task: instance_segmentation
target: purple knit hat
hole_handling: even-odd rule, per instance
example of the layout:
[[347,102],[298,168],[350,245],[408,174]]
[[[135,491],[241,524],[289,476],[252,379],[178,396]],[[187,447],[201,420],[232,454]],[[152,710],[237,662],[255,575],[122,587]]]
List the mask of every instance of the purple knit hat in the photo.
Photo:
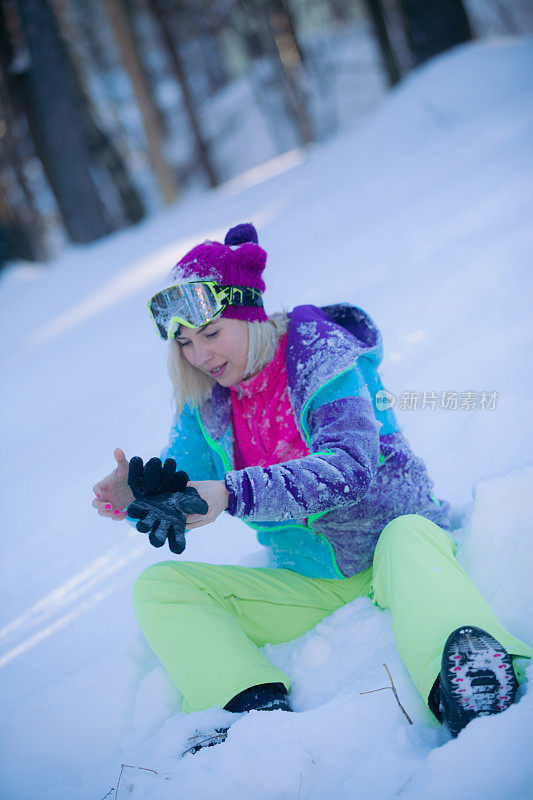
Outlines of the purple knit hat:
[[[251,287],[262,292],[267,288],[261,276],[266,263],[267,253],[258,244],[258,237],[255,227],[250,223],[244,223],[231,228],[225,236],[224,244],[207,240],[191,249],[172,269],[169,274],[169,280],[175,284],[200,280],[213,280],[222,285]],[[263,308],[229,305],[222,312],[221,317],[250,321],[266,321],[268,318]]]

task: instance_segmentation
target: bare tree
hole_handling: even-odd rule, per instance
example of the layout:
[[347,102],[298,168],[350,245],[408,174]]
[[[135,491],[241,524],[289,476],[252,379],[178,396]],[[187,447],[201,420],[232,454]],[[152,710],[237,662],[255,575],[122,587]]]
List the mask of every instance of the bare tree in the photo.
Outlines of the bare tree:
[[268,0],[269,17],[281,59],[286,69],[291,71],[298,70],[305,61],[305,53],[300,43],[296,22],[290,6],[286,0]]
[[[121,153],[113,138],[106,131],[99,117],[98,111],[91,97],[89,86],[89,73],[97,71],[97,66],[91,56],[91,51],[84,48],[83,35],[74,13],[74,4],[63,0],[50,0],[71,60],[74,78],[81,106],[86,134],[103,201],[115,230],[131,222],[137,222],[145,216],[145,209],[140,195],[132,181]],[[86,8],[92,4],[84,3]]]
[[246,35],[249,56],[253,59],[260,57],[267,57],[272,65],[278,86],[284,101],[289,118],[294,120],[300,141],[303,145],[308,144],[314,140],[313,129],[300,79],[302,64],[298,55],[299,47],[292,47],[293,61],[288,56],[288,51],[284,50],[282,41],[277,40],[269,5],[267,0],[239,0],[239,4],[247,28]]
[[142,117],[147,141],[150,162],[159,182],[165,203],[170,204],[175,200],[177,192],[177,182],[172,169],[166,161],[163,152],[163,137],[159,117],[159,113],[153,99],[145,73],[143,65],[139,57],[131,24],[123,4],[123,0],[104,0],[110,21],[119,47],[121,52],[124,65],[129,75]]
[[[5,24],[0,24],[0,264],[9,259],[21,258],[31,260],[44,260],[46,256],[46,248],[44,240],[44,223],[36,205],[34,196],[25,172],[25,157],[35,155],[30,137],[24,134],[25,120],[10,94],[11,81],[8,67],[15,59],[15,44],[8,35],[9,22],[15,22],[12,16],[0,20]],[[20,46],[21,30],[11,32],[18,35]]]
[[387,75],[388,81],[391,86],[397,84],[401,79],[401,69],[394,49],[390,38],[385,13],[380,0],[364,0],[365,7],[373,28],[376,41],[378,44],[384,71]]
[[214,187],[220,183],[215,166],[212,160],[207,139],[204,135],[201,126],[197,106],[194,95],[189,84],[188,76],[179,49],[179,44],[174,33],[173,26],[178,20],[170,4],[164,0],[147,0],[159,27],[162,39],[166,46],[170,64],[179,83],[185,108],[196,146],[199,161],[208,179],[210,185]]
[[110,233],[112,227],[104,209],[91,173],[91,156],[84,130],[83,115],[68,54],[59,33],[53,11],[47,0],[18,0],[18,10],[29,54],[27,69],[20,76],[26,112],[35,146],[56,199],[70,239],[78,243],[85,243]]

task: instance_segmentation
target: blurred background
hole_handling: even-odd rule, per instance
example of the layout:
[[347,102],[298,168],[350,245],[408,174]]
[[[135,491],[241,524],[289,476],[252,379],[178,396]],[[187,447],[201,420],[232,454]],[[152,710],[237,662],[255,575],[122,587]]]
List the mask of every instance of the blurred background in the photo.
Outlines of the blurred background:
[[213,187],[282,154],[322,143],[377,105],[384,93],[420,64],[459,43],[491,36],[533,34],[533,4],[528,0],[4,0],[0,4],[0,267],[15,260],[45,262],[57,256],[69,242],[83,245],[133,225],[188,195]]

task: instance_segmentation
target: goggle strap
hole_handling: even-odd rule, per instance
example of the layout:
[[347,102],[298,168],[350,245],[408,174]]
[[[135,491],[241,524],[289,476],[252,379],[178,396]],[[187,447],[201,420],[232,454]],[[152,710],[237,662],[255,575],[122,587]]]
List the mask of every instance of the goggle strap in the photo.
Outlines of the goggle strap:
[[226,305],[235,305],[240,306],[255,307],[259,308],[263,307],[262,294],[258,289],[242,286],[236,286],[222,285],[218,284],[219,288],[225,292],[226,300]]

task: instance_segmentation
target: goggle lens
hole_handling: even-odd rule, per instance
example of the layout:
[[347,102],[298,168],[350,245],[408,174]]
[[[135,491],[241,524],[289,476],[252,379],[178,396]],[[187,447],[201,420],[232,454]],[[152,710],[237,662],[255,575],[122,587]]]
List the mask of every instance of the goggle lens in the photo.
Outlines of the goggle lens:
[[148,304],[150,313],[158,329],[160,336],[164,339],[173,339],[181,324],[195,329],[211,321],[222,312],[224,305],[220,300],[226,296],[220,293],[216,293],[214,287],[208,282],[196,282],[177,285],[166,288],[152,297]]

